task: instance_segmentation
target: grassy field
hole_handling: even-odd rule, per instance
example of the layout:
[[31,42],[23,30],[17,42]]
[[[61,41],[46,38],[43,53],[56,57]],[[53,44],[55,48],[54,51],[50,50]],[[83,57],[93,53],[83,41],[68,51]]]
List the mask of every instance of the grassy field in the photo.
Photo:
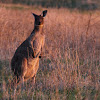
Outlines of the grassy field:
[[18,5],[0,5],[0,100],[14,100],[12,99],[21,100],[99,100],[100,98],[100,11],[96,11],[92,12],[93,11],[85,12],[80,12],[76,10],[72,11],[71,11],[67,9],[60,8],[62,9],[54,9],[48,8],[48,13],[45,19],[44,32],[46,38],[44,50],[44,56],[40,61],[40,67],[37,74],[36,79],[36,83],[34,87],[32,83],[31,84],[31,80],[30,80],[25,83],[25,87],[22,91],[21,86],[18,87],[16,92],[16,96],[12,95],[14,94],[14,90],[11,88],[10,83],[13,78],[13,73],[11,72],[10,65],[11,59],[17,47],[29,36],[32,31],[34,27],[34,18],[31,13],[32,12],[39,14],[46,8],[37,7],[33,7]]

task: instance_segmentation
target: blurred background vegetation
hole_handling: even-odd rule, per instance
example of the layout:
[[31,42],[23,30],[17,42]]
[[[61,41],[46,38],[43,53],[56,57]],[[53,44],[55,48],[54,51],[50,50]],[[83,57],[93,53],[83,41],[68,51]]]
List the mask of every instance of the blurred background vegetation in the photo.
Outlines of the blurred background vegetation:
[[[100,11],[94,9],[100,9],[100,0],[0,0],[0,100],[14,100],[16,97],[16,100],[73,100],[100,100],[100,33]],[[10,68],[11,59],[17,47],[29,36],[33,29],[34,25],[34,18],[31,13],[32,12],[39,14],[43,11],[44,7],[47,7],[48,13],[45,18],[44,33],[46,37],[44,49],[44,57],[40,60],[40,64],[39,69],[36,76],[36,82],[35,87],[31,81],[25,82],[25,88],[22,90],[21,84],[17,89],[14,97],[14,90],[11,86],[11,82],[13,78],[13,74]],[[95,10],[93,12],[87,10]],[[80,8],[82,10],[76,10]],[[85,13],[84,11],[85,8]]]
[[0,0],[1,3],[10,3],[19,4],[34,5],[38,5],[44,7],[51,7],[62,8],[60,7],[69,8],[75,8],[85,10],[83,9],[88,10],[92,10],[99,9],[100,7],[100,0]]

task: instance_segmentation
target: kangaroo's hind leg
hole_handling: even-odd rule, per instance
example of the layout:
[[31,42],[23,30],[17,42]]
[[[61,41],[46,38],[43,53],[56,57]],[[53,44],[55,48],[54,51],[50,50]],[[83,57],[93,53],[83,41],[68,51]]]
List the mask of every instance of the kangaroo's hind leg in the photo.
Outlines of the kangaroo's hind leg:
[[27,72],[27,59],[25,58],[23,58],[21,67],[21,71],[20,82],[21,82],[23,87],[21,88],[24,88],[24,79],[25,75]]
[[27,59],[25,58],[24,57],[21,61],[20,59],[21,63],[19,65],[20,68],[19,73],[17,80],[17,83],[14,85],[16,85],[14,91],[14,96],[16,96],[16,89],[20,86],[23,88],[21,89],[23,92],[24,88],[24,77],[27,71]]
[[39,67],[39,60],[37,60],[36,65],[33,67],[35,67],[34,70],[34,75],[30,81],[31,81],[32,88],[33,87],[35,87],[36,83],[36,74]]

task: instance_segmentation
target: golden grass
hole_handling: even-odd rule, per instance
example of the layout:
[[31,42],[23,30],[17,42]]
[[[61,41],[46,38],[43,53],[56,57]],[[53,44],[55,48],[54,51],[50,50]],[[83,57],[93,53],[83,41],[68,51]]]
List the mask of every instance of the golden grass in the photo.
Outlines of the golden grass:
[[[71,12],[67,9],[52,9],[48,8],[48,13],[45,19],[44,32],[46,36],[45,46],[44,51],[44,56],[41,60],[40,62],[40,66],[36,79],[36,89],[30,89],[32,85],[31,86],[29,81],[26,86],[25,91],[18,90],[16,94],[16,98],[24,98],[25,100],[33,98],[36,100],[62,100],[75,100],[73,99],[80,100],[90,100],[94,99],[95,100],[99,98],[100,96],[100,41],[100,13],[99,11],[91,12],[87,12],[81,13],[77,11],[73,11]],[[12,76],[10,68],[10,61],[17,47],[29,36],[32,31],[34,27],[34,18],[31,13],[32,12],[39,14],[42,12],[43,8],[41,8],[41,11],[37,9],[20,10],[8,9],[1,7],[0,10],[0,63],[1,71],[0,89],[1,87],[0,94],[1,92],[0,98],[2,99],[6,98],[7,99],[13,99],[13,90],[9,92],[10,87],[7,87],[7,83],[12,79]]]

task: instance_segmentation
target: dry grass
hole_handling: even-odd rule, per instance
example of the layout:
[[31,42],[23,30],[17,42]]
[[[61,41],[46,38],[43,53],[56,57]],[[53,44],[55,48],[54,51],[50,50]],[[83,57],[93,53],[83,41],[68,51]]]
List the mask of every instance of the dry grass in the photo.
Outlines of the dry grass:
[[[29,100],[33,99],[36,100],[99,100],[100,98],[100,16],[100,11],[79,13],[78,11],[74,11],[70,12],[69,10],[65,9],[52,9],[48,8],[48,13],[45,19],[44,33],[46,36],[44,55],[40,62],[40,66],[36,79],[36,87],[31,89],[32,85],[29,80],[26,84],[25,88],[22,92],[20,88],[17,89],[16,95],[16,99]],[[13,93],[13,89],[11,88],[9,84],[12,78],[12,76],[10,68],[10,61],[17,47],[29,36],[33,29],[34,25],[34,18],[31,14],[31,12],[36,12],[34,13],[40,14],[43,9],[44,8],[38,9],[26,9],[28,10],[22,9],[15,9],[8,9],[4,7],[1,7],[0,10],[0,79],[0,99],[4,100],[5,99],[11,100],[14,99]]]

